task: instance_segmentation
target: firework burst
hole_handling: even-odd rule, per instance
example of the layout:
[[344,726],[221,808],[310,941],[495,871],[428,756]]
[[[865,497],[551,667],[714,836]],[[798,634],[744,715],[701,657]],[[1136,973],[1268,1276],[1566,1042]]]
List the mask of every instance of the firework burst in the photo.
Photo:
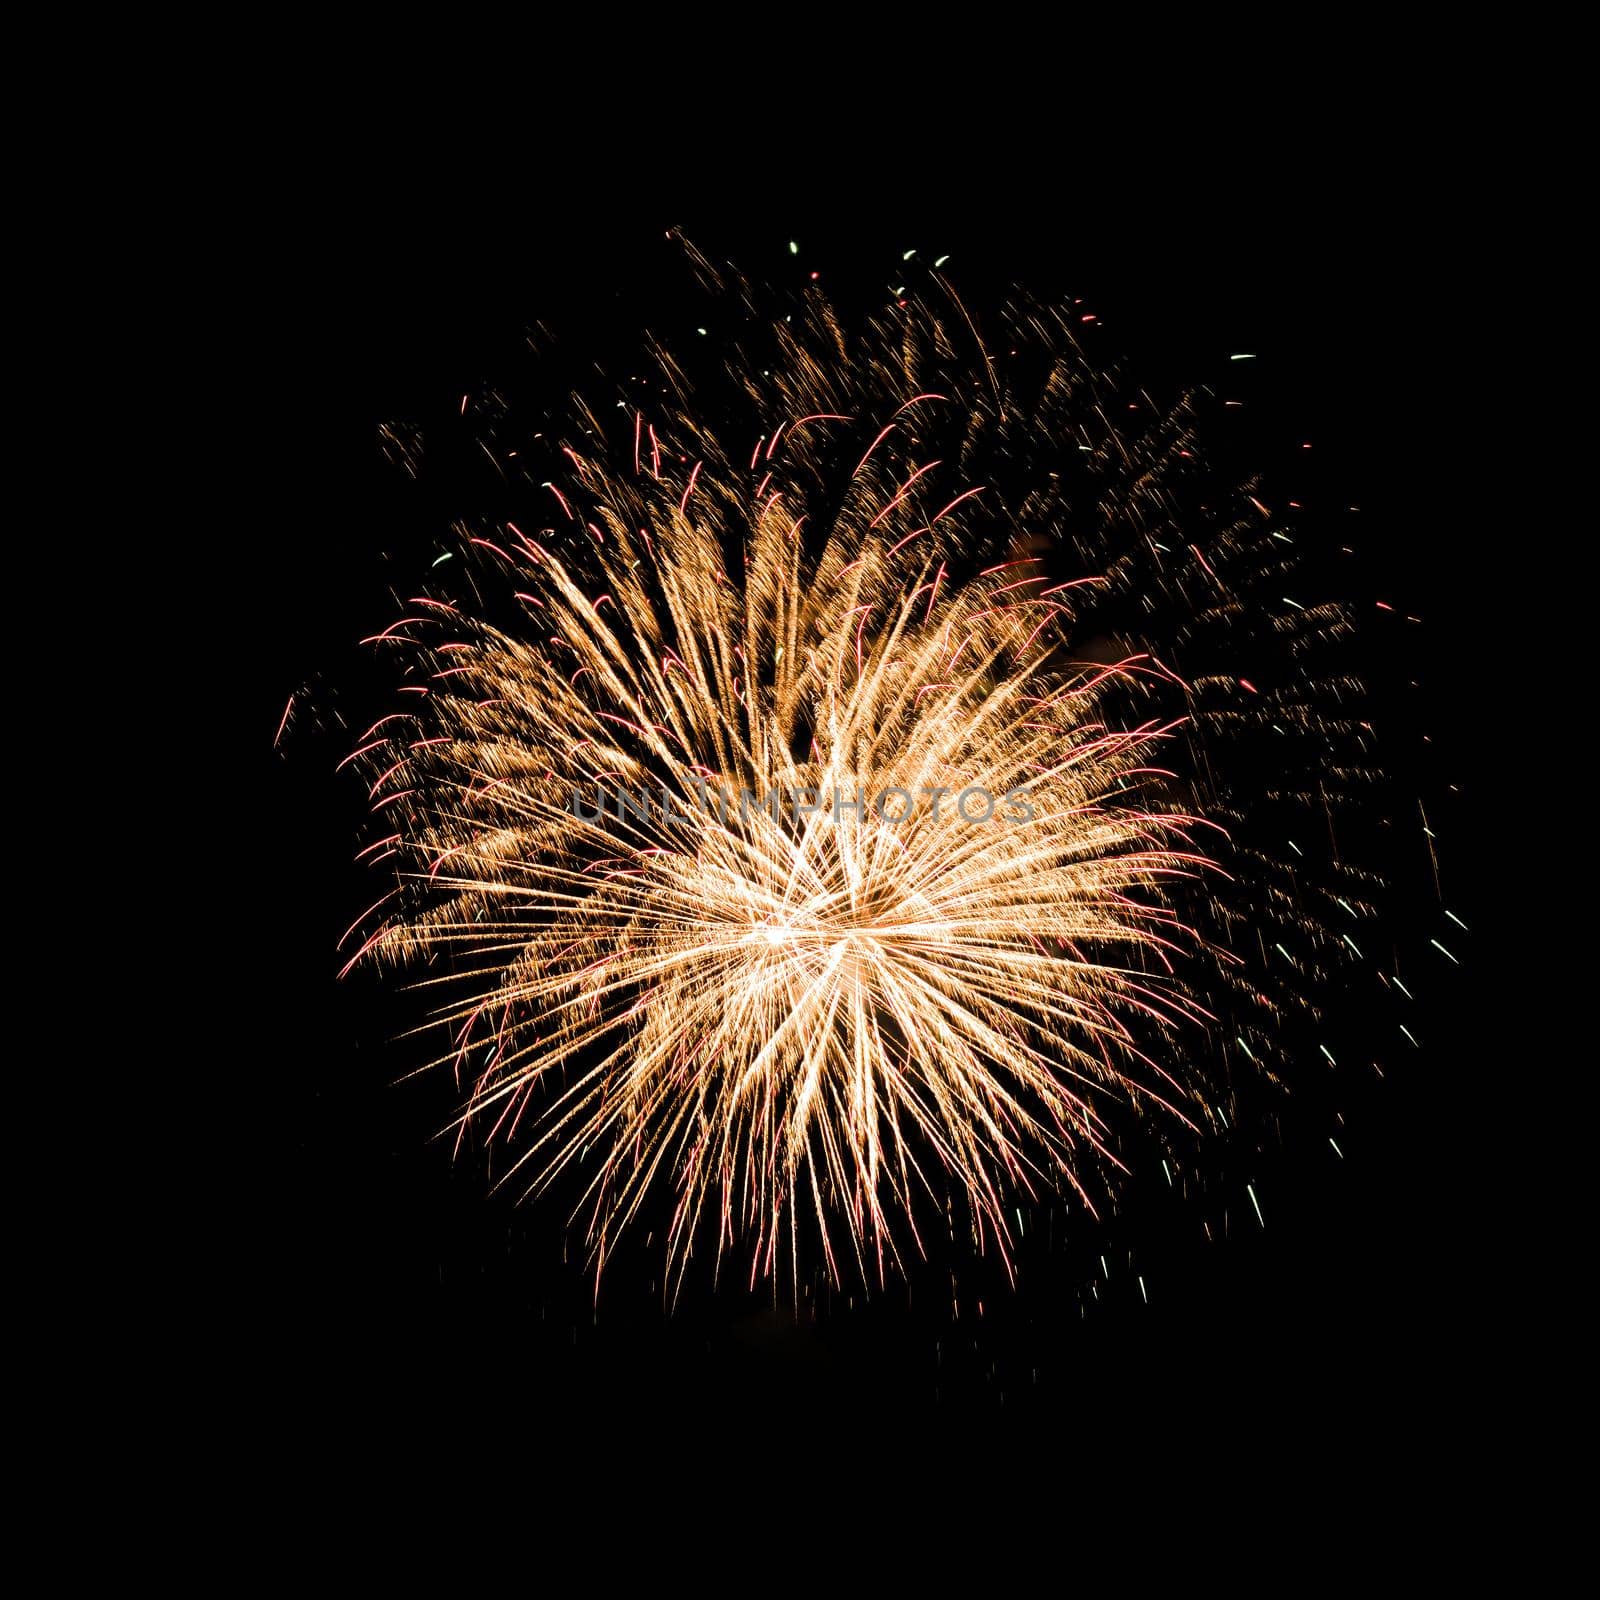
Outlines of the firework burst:
[[[1276,627],[1273,659],[1293,662],[1344,625],[1338,609],[1300,606],[1264,621],[1250,598],[1257,574],[1283,567],[1258,501],[1186,513],[1181,476],[1194,456],[1188,406],[1142,417],[1135,435],[1105,422],[1107,381],[1083,359],[1060,312],[1014,308],[1009,326],[1035,357],[1025,396],[984,348],[962,355],[965,311],[910,301],[852,345],[816,296],[802,325],[761,324],[762,351],[734,350],[732,401],[698,409],[680,363],[657,350],[652,403],[626,396],[610,428],[580,402],[555,476],[526,484],[535,512],[461,530],[483,574],[472,600],[421,594],[374,644],[396,656],[402,705],[368,730],[355,753],[380,827],[366,857],[394,866],[395,886],[352,931],[352,960],[422,966],[465,1103],[457,1128],[510,1146],[510,1180],[536,1192],[567,1174],[597,1272],[623,1229],[659,1207],[670,1267],[740,1252],[753,1282],[816,1243],[828,1274],[876,1279],[907,1264],[961,1196],[978,1240],[1009,1256],[1015,1196],[1065,1191],[1093,1210],[1117,1173],[1119,1118],[1208,1123],[1213,1021],[1222,1007],[1246,1056],[1326,952],[1315,936],[1277,989],[1232,948],[1242,928],[1316,927],[1316,910],[1271,857],[1227,837],[1237,807],[1207,758],[1268,724],[1336,736],[1349,722],[1318,708],[1328,682],[1292,668],[1266,687],[1212,670],[1206,639]],[[1308,800],[1282,759],[1264,805],[1322,801],[1351,771],[1325,768]],[[1196,678],[1148,642],[1162,633],[1208,668]],[[515,604],[491,623],[486,590]],[[1107,626],[1116,604],[1143,628]]]

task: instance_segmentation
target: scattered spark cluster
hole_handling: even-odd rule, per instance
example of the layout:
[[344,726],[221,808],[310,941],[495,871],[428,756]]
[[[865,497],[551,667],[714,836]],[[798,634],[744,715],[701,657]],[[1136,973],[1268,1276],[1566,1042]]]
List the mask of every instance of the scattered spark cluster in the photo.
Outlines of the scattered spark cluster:
[[[395,880],[347,936],[350,964],[399,964],[432,996],[464,1103],[456,1129],[511,1152],[505,1180],[532,1192],[562,1186],[597,1274],[631,1225],[661,1237],[673,1282],[698,1258],[759,1278],[809,1271],[869,1283],[911,1268],[932,1229],[961,1229],[1009,1262],[1019,1199],[1061,1195],[1091,1213],[1112,1200],[1140,1129],[1177,1157],[1184,1137],[1225,1127],[1240,1079],[1289,1075],[1282,1040],[1314,1037],[1329,975],[1365,958],[1357,939],[1376,881],[1343,858],[1332,819],[1373,774],[1360,682],[1338,664],[1353,625],[1346,607],[1298,593],[1294,528],[1247,484],[1218,481],[1197,441],[1206,395],[1160,406],[1084,354],[1082,309],[1012,301],[983,335],[938,265],[853,330],[811,285],[788,317],[758,314],[754,291],[690,254],[716,305],[741,312],[703,373],[667,348],[527,438],[502,404],[487,406],[479,447],[519,496],[516,513],[460,525],[458,547],[372,645],[392,658],[397,701],[356,743],[377,828],[362,855]],[[970,823],[953,804],[967,789],[1026,796],[1026,809]],[[607,788],[668,798],[650,813],[573,805]],[[707,795],[833,796],[834,804],[742,810]],[[384,453],[415,477],[420,449],[386,429]],[[915,806],[851,804],[897,789]]]

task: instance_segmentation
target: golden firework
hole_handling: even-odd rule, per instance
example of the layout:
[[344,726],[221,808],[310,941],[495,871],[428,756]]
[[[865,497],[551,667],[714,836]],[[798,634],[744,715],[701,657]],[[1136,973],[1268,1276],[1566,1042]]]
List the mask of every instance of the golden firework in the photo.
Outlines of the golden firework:
[[[747,460],[681,411],[659,428],[639,410],[615,465],[595,424],[549,491],[550,528],[503,523],[469,535],[521,608],[519,625],[495,626],[451,602],[421,597],[378,642],[407,661],[406,706],[371,729],[359,748],[382,836],[370,850],[398,865],[397,883],[356,959],[426,964],[466,1101],[459,1125],[512,1141],[515,1177],[533,1191],[577,1174],[579,1216],[598,1271],[621,1230],[663,1197],[668,1262],[678,1277],[692,1254],[747,1249],[752,1280],[817,1237],[828,1272],[877,1278],[922,1245],[918,1231],[953,1189],[1003,1254],[1011,1244],[1008,1198],[1064,1185],[1091,1206],[1115,1157],[1105,1134],[1109,1107],[1131,1102],[1185,1115],[1172,1044],[1182,1026],[1204,1021],[1193,974],[1206,952],[1180,919],[1173,888],[1211,868],[1194,838],[1201,819],[1170,803],[1156,760],[1175,723],[1136,715],[1142,684],[1174,681],[1151,657],[1075,665],[1069,645],[1076,592],[1101,576],[1059,578],[1010,526],[988,565],[973,556],[984,488],[921,452],[920,415],[967,402],[918,389],[914,370],[875,369],[876,415],[847,410],[852,386],[795,334],[781,376],[760,391],[769,423]],[[808,524],[822,480],[837,484],[822,527]]]

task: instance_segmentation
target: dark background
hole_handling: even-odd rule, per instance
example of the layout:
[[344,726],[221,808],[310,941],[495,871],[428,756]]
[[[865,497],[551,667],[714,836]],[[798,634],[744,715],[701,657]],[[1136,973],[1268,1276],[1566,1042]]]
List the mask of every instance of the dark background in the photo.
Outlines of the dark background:
[[[812,1422],[842,1410],[1067,1413],[1092,1430],[1205,1419],[1216,1438],[1351,1439],[1434,1455],[1476,1426],[1461,1400],[1509,1268],[1478,1123],[1496,1064],[1476,931],[1488,913],[1474,792],[1475,685],[1486,669],[1480,552],[1500,536],[1471,472],[1482,419],[1470,351],[1498,316],[1494,288],[1471,265],[1481,223],[1458,187],[1369,153],[1325,149],[1278,165],[1240,159],[1106,203],[1041,173],[914,204],[792,208],[738,198],[665,207],[620,196],[597,218],[534,182],[489,204],[443,185],[373,191],[357,169],[306,192],[237,246],[249,287],[232,303],[218,361],[244,359],[250,403],[228,474],[238,513],[202,580],[251,619],[218,672],[241,757],[243,931],[224,959],[215,1060],[239,1093],[216,1140],[208,1222],[230,1383],[315,1431],[358,1419],[464,1418],[490,1407],[512,1421],[690,1414],[709,1427]],[[1085,1310],[1082,1280],[1038,1258],[1018,1290],[951,1324],[947,1297],[890,1292],[800,1320],[760,1291],[689,1298],[670,1316],[639,1276],[594,1289],[575,1254],[563,1259],[560,1218],[488,1193],[482,1165],[431,1138],[450,1106],[434,1085],[402,1084],[387,998],[368,977],[336,982],[335,940],[371,897],[352,865],[361,794],[330,774],[332,744],[311,732],[272,742],[291,692],[338,705],[357,639],[392,620],[390,552],[413,547],[454,511],[447,485],[408,486],[378,456],[377,425],[401,417],[428,426],[500,373],[535,319],[580,342],[586,327],[669,315],[649,288],[668,225],[759,279],[818,272],[843,301],[881,299],[905,248],[941,255],[968,304],[1011,283],[1083,296],[1102,317],[1109,346],[1157,384],[1249,382],[1249,448],[1269,470],[1361,507],[1364,560],[1386,600],[1417,616],[1403,714],[1429,736],[1404,759],[1438,837],[1445,903],[1476,930],[1449,942],[1464,966],[1414,957],[1424,1048],[1352,1092],[1343,1163],[1328,1159],[1321,1127],[1265,1153],[1259,1175],[1269,1220],[1210,1245],[1163,1223],[1147,1263],[1148,1306],[1125,1273]],[[1256,353],[1248,375],[1228,367],[1233,351]],[[1315,467],[1293,458],[1304,439],[1315,442]]]

